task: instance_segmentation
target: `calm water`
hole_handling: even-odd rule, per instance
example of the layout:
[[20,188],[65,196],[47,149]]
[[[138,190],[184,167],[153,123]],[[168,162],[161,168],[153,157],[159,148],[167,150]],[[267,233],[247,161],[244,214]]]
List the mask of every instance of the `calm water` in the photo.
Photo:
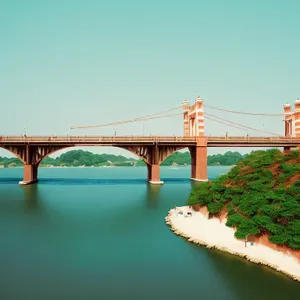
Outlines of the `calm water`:
[[[266,267],[255,265],[237,257],[193,245],[174,235],[164,223],[164,219],[168,211],[175,203],[179,206],[185,204],[192,187],[189,177],[190,168],[173,169],[166,167],[161,171],[165,186],[152,186],[145,183],[146,168],[133,168],[39,169],[40,182],[36,185],[22,186],[17,185],[22,176],[22,169],[0,169],[0,300],[21,299],[39,300],[116,299],[240,299],[299,299],[300,291],[300,284]],[[209,171],[209,177],[214,178],[218,175],[227,171],[227,167],[211,167]]]

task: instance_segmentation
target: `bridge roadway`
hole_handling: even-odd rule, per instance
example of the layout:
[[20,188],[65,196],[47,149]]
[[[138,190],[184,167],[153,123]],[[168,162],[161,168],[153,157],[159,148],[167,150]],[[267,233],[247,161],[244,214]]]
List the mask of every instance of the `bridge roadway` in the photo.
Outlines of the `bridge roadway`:
[[148,169],[148,181],[152,184],[160,184],[164,183],[160,179],[160,166],[161,162],[174,152],[184,148],[189,148],[191,156],[191,179],[198,181],[207,181],[207,147],[283,147],[285,150],[296,147],[300,147],[300,139],[291,137],[245,137],[241,136],[223,137],[202,136],[194,137],[170,136],[0,136],[0,147],[8,150],[20,159],[24,164],[24,177],[20,184],[30,184],[38,181],[38,166],[43,159],[56,151],[70,147],[79,146],[111,146],[123,148],[135,154],[144,160]]
[[19,136],[0,136],[0,147],[3,145],[22,145],[26,144],[36,146],[55,145],[59,145],[67,147],[78,146],[105,146],[144,145],[156,145],[177,146],[188,147],[197,145],[197,141],[201,140],[209,147],[297,147],[300,143],[300,139],[292,137],[252,137],[242,136],[222,137],[218,136],[198,137],[166,136],[29,136],[25,137]]

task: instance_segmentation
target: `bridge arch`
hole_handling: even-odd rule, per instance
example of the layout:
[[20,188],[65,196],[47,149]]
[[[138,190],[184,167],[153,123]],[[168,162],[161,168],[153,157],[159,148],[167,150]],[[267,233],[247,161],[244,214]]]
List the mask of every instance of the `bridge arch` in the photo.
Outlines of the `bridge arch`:
[[[75,145],[71,145],[73,146],[66,146],[59,149],[54,149],[41,158],[38,162],[39,165],[43,160],[49,156],[54,153],[62,150],[75,148],[79,146]],[[143,160],[143,157],[132,151],[126,148],[125,148],[118,146],[109,146],[115,148],[119,148],[127,151],[131,153],[136,157],[138,158],[142,158]],[[98,147],[96,146],[86,146],[89,147]],[[83,148],[83,146],[80,146],[80,148]],[[108,146],[103,146],[106,147]],[[103,147],[102,145],[101,147]]]
[[22,153],[18,153],[17,149],[13,148],[15,147],[7,146],[2,146],[1,144],[0,148],[3,149],[12,154],[17,158],[24,164],[25,164],[25,162],[22,157],[23,157]]
[[39,158],[36,163],[38,167],[40,163],[46,158],[52,154],[59,151],[70,148],[72,148],[75,146],[67,146],[57,149],[53,149],[48,152],[42,157]]

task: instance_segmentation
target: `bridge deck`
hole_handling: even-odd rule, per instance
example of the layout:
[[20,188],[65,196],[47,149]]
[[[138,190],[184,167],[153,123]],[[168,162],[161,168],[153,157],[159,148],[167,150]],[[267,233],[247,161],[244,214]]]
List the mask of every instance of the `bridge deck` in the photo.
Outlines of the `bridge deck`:
[[[173,145],[187,147],[196,145],[198,139],[204,139],[200,137],[166,136],[26,136],[28,137],[20,136],[0,136],[0,145],[22,145],[26,144],[33,145],[54,145],[77,146],[96,146],[141,145],[151,145],[155,144],[160,145]],[[243,136],[221,137],[208,136],[210,137],[205,137],[208,147],[295,147],[300,145],[300,139],[291,137],[249,137]]]

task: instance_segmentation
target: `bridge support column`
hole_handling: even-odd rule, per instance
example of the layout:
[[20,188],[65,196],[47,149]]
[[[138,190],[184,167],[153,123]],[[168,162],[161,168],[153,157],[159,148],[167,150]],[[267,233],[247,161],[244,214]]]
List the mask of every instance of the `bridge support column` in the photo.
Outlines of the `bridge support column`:
[[[123,146],[122,148],[126,149],[137,155],[143,159],[147,166],[148,172],[148,182],[151,184],[163,184],[164,182],[160,180],[160,165],[162,161],[163,161],[170,155],[176,151],[182,149],[184,146],[164,145],[160,145],[159,146],[157,142],[152,145],[139,146],[141,145],[133,146]],[[174,138],[174,143],[176,143],[176,138]]]
[[197,142],[197,146],[191,147],[190,146],[191,160],[191,180],[198,181],[208,181],[207,170],[207,139],[204,137],[199,137]]
[[164,182],[160,180],[160,165],[158,164],[147,164],[148,172],[148,182],[151,184],[163,184]]
[[38,166],[33,164],[30,165],[26,164],[24,166],[24,172],[23,181],[20,181],[19,184],[25,185],[32,184],[38,182]]
[[18,183],[21,184],[25,185],[34,183],[38,182],[38,168],[39,164],[42,160],[44,158],[52,152],[64,148],[64,146],[54,146],[50,145],[40,146],[30,146],[28,143],[27,145],[16,147],[13,152],[17,154],[17,153],[21,153],[23,155],[19,155],[20,159],[23,161],[24,165],[24,173],[23,180]]

